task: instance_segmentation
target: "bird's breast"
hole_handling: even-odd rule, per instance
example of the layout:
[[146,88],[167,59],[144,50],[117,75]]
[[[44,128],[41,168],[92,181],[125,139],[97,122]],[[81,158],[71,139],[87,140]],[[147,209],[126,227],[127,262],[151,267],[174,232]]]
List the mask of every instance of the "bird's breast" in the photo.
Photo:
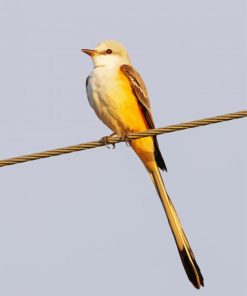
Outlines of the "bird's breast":
[[90,76],[87,90],[89,101],[99,118],[111,129],[118,134],[121,135],[129,131],[145,130],[145,127],[138,103],[133,93],[128,80],[118,67],[107,67],[98,67],[94,69]]

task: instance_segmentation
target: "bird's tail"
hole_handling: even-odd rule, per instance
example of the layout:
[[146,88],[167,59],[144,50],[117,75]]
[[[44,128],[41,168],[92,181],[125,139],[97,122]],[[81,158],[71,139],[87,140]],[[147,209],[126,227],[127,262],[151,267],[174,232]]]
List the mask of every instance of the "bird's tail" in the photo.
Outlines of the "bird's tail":
[[195,258],[188,241],[182,227],[181,223],[174,207],[171,200],[168,195],[165,188],[159,169],[156,167],[155,171],[149,172],[151,179],[154,184],[158,194],[160,198],[166,213],[173,235],[181,258],[184,268],[189,279],[192,283],[197,289],[204,285],[203,281],[203,277],[197,264]]

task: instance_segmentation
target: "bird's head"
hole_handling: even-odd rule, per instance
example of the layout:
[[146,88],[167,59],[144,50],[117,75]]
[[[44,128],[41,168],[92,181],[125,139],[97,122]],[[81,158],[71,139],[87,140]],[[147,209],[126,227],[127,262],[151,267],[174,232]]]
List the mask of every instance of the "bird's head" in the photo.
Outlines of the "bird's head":
[[128,56],[128,54],[126,50],[122,44],[116,41],[112,40],[107,40],[102,42],[95,47],[95,49],[81,49],[81,51],[89,55],[92,59],[93,63],[95,67],[100,66],[117,65],[130,64],[130,60]]

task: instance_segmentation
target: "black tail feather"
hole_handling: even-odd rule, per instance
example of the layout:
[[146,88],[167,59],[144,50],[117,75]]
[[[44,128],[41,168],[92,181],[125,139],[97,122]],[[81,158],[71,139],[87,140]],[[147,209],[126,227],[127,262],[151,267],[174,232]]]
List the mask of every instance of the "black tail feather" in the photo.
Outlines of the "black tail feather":
[[155,159],[158,166],[161,170],[163,170],[167,171],[167,168],[164,160],[159,148],[158,142],[156,136],[153,137],[154,143],[154,149]]
[[186,273],[189,279],[194,286],[195,288],[199,289],[200,287],[198,284],[198,279],[197,281],[196,274],[194,269],[195,267],[198,277],[199,275],[200,283],[203,287],[204,285],[204,280],[199,267],[194,258],[193,259],[193,265],[192,265],[187,253],[185,249],[184,248],[181,252],[179,249],[179,253]]

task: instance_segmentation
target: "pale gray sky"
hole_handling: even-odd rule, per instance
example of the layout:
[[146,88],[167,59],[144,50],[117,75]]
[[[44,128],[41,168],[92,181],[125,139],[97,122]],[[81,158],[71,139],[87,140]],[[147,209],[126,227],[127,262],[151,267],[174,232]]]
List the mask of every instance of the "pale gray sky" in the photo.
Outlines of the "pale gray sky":
[[[159,143],[168,167],[169,174],[163,174],[169,192],[175,204],[205,279],[205,287],[198,292],[188,280],[182,266],[160,202],[143,166],[130,149],[121,144],[114,150],[103,148],[7,167],[0,169],[0,280],[0,295],[9,296],[100,295],[104,296],[143,295],[243,295],[247,278],[246,238],[247,234],[246,219],[246,119],[240,120],[159,136]],[[156,126],[162,126],[246,109],[246,93],[244,59],[244,1],[209,0],[205,1],[188,0],[166,1],[111,1],[16,1],[0,0],[0,109],[1,159],[97,139],[111,132],[95,117],[87,101],[84,82],[92,67],[89,57],[81,54],[80,49],[93,47],[99,42],[107,38],[117,39],[126,45],[133,63],[143,77],[148,87]]]

